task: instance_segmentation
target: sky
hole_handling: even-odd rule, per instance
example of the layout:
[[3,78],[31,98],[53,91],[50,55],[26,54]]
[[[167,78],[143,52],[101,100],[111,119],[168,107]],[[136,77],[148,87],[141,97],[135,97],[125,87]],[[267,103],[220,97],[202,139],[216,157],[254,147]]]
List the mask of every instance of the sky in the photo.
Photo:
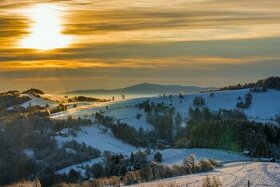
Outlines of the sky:
[[278,76],[280,72],[280,0],[171,0],[39,0],[0,0],[0,92],[13,89],[22,90],[33,87],[50,92],[60,92],[81,89],[93,89],[97,88],[108,89],[122,87],[144,82],[155,83],[206,86],[221,86],[249,82],[270,76]]

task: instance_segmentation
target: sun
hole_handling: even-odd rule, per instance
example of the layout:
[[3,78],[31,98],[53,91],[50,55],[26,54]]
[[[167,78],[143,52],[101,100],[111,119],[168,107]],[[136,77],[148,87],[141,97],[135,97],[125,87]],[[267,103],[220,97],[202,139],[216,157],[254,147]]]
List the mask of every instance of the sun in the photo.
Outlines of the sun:
[[28,29],[29,33],[27,36],[20,41],[20,47],[25,48],[35,49],[42,50],[48,50],[67,47],[71,42],[71,37],[63,34],[62,32],[63,30],[61,12],[58,6],[54,4],[41,4],[29,8],[23,11],[31,22],[30,28]]

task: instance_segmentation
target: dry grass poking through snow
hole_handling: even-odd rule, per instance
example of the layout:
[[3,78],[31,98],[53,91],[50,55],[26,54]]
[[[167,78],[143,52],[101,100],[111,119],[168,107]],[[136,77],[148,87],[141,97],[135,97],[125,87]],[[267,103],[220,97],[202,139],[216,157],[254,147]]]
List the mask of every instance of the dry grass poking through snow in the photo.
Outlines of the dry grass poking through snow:
[[150,185],[146,184],[147,185],[144,184],[139,186],[142,187],[180,187],[180,185],[179,185],[174,181],[172,182],[161,182],[154,184]]
[[219,178],[214,176],[212,177],[206,176],[208,177],[205,177],[202,181],[202,187],[222,187],[222,184],[219,180]]
[[41,184],[39,180],[34,180],[36,181],[21,181],[11,185],[7,185],[6,187],[41,187]]
[[[218,177],[213,176],[213,177],[208,176],[206,177],[202,180],[201,187],[222,187],[222,183],[220,181]],[[155,184],[145,184],[139,186],[141,187],[178,187],[189,186],[187,185],[179,185],[174,181],[170,182],[159,182]]]

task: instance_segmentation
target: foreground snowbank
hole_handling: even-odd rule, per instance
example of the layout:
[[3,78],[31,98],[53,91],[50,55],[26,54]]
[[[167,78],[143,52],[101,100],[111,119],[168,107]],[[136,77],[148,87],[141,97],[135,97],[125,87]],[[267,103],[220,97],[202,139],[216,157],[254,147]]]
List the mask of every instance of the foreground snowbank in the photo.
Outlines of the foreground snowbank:
[[145,187],[162,186],[168,186],[168,184],[175,184],[178,186],[183,186],[194,187],[201,186],[203,179],[207,176],[215,176],[219,179],[223,186],[229,187],[238,186],[248,186],[248,179],[251,186],[274,186],[272,187],[280,186],[280,163],[258,162],[241,162],[239,163],[224,165],[222,168],[218,168],[211,172],[195,174],[177,177],[154,181],[147,183],[142,183],[133,186]]

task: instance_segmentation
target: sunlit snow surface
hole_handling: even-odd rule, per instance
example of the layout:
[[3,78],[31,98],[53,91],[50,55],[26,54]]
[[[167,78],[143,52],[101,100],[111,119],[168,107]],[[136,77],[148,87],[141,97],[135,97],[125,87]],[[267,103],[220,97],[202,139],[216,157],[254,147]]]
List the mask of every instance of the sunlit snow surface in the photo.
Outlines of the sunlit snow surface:
[[[151,130],[152,126],[146,122],[145,112],[139,110],[136,105],[148,99],[147,98],[138,98],[121,101],[100,103],[91,103],[87,105],[83,105],[73,109],[66,111],[54,114],[50,117],[54,119],[65,119],[70,115],[75,118],[79,117],[84,118],[89,118],[93,119],[92,116],[95,112],[103,111],[105,115],[113,117],[115,120],[119,120],[137,129],[141,127],[147,130]],[[201,96],[205,98],[207,107],[214,111],[221,109],[219,108],[230,109],[235,109],[238,96],[244,98],[245,94],[249,92],[249,90],[245,89],[242,90],[214,92],[214,97],[210,97],[210,93],[194,94],[189,94],[185,95],[183,101],[177,96],[173,96],[171,100],[169,97],[164,98],[160,97],[156,97],[148,98],[152,102],[159,103],[163,102],[171,107],[175,107],[177,111],[181,113],[184,118],[188,118],[188,110],[192,105],[193,98],[197,96]],[[96,124],[89,127],[82,127],[80,132],[79,130],[76,137],[71,136],[67,137],[55,136],[61,146],[64,141],[75,140],[82,143],[83,142],[102,151],[110,151],[116,153],[122,153],[128,155],[133,151],[139,150],[138,149],[119,140],[113,136],[110,130],[104,131]],[[249,160],[250,159],[239,154],[221,150],[205,149],[167,149],[161,151],[163,158],[163,162],[167,164],[181,164],[185,158],[192,154],[196,155],[197,159],[206,158],[210,158],[215,159],[221,162],[232,162]],[[268,92],[262,93],[252,93],[253,97],[252,104],[249,109],[244,110],[250,120],[254,120],[264,122],[270,121],[276,114],[280,112],[280,91],[270,90]],[[63,169],[58,172],[68,172],[72,167],[84,171],[82,166],[102,161],[102,158],[98,158],[76,165]],[[143,114],[141,118],[137,120],[136,115],[139,113]],[[255,167],[254,163],[251,167]],[[148,157],[151,159],[152,155]]]
[[[95,113],[95,112],[104,111],[104,115],[112,116],[115,120],[119,120],[126,123],[131,126],[135,127],[137,129],[141,127],[148,130],[152,129],[151,125],[146,122],[145,115],[144,111],[139,111],[136,105],[148,99],[147,98],[136,98],[138,99],[133,99],[115,102],[111,102],[99,103],[83,106],[77,108],[62,112],[51,115],[53,119],[66,119],[70,115],[73,117],[82,117],[80,118],[88,117]],[[189,94],[185,95],[183,101],[177,96],[173,96],[172,99],[159,97],[155,97],[149,98],[150,102],[161,103],[162,102],[171,107],[175,107],[176,110],[182,114],[183,118],[188,118],[188,110],[192,105],[193,98],[197,96],[201,96],[205,98],[206,102],[206,107],[210,108],[212,111],[216,111],[222,108],[225,109],[236,109],[237,98],[239,97],[244,98],[244,95],[250,91],[246,89],[241,90],[225,91],[214,92],[214,97],[210,97],[210,93],[193,94]],[[267,122],[271,121],[271,118],[274,118],[276,114],[280,113],[280,91],[274,90],[269,90],[268,92],[262,93],[252,93],[253,99],[252,104],[249,109],[243,110],[250,120],[253,120],[263,122]],[[136,116],[139,112],[143,115],[140,119],[136,119]],[[107,105],[109,109],[105,109]]]
[[258,162],[238,162],[240,163],[225,164],[223,168],[218,168],[211,172],[194,174],[190,175],[183,176],[154,181],[147,183],[142,183],[134,186],[145,187],[168,186],[168,184],[175,184],[178,186],[199,187],[202,186],[202,182],[205,177],[208,176],[212,177],[213,176],[217,177],[222,184],[222,186],[229,187],[243,187],[248,186],[248,179],[250,182],[250,186],[267,186],[276,187],[280,186],[280,163]]

